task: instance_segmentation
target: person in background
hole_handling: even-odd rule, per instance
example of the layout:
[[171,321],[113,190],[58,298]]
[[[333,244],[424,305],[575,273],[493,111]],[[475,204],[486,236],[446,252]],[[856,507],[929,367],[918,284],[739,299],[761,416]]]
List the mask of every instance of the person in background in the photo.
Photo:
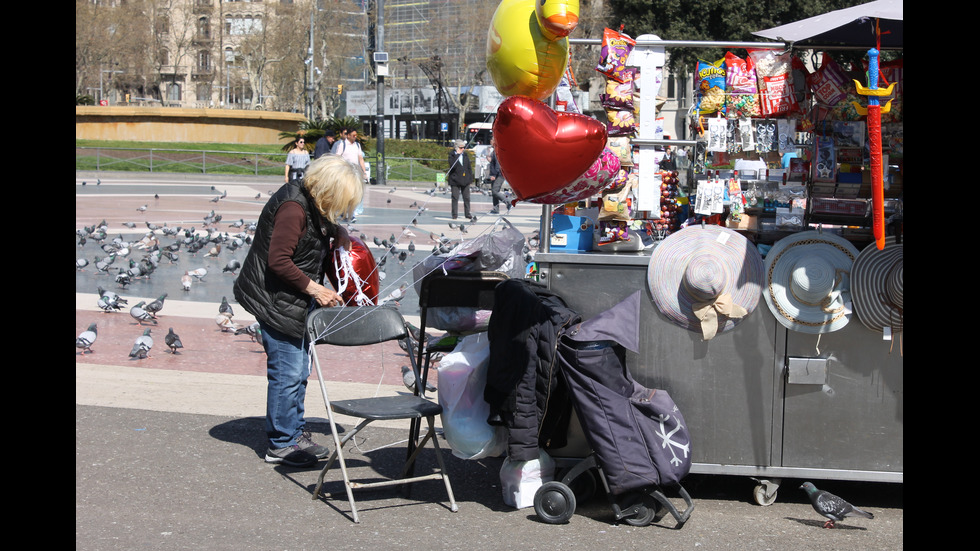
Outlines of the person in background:
[[268,441],[265,462],[295,466],[309,466],[328,454],[327,448],[315,443],[305,425],[305,398],[310,369],[305,323],[308,312],[313,308],[342,305],[343,299],[335,290],[323,285],[325,259],[330,259],[338,247],[350,248],[350,239],[344,228],[337,223],[339,217],[349,215],[362,199],[363,189],[361,176],[357,168],[338,156],[327,155],[311,162],[302,180],[291,180],[273,194],[259,216],[252,244],[233,287],[235,300],[258,321],[267,358],[267,390],[265,428]]
[[448,156],[448,160],[450,167],[447,174],[447,181],[450,187],[452,200],[451,213],[453,220],[458,218],[458,203],[461,195],[463,199],[465,218],[472,219],[470,204],[470,186],[474,180],[468,155],[465,150],[465,142],[461,140],[455,140],[453,149]]
[[336,133],[331,129],[327,129],[322,137],[317,140],[312,157],[314,160],[326,154],[330,153],[333,145],[336,140]]
[[499,204],[504,203],[507,208],[507,213],[511,211],[511,206],[502,192],[502,186],[505,181],[501,172],[499,163],[496,156],[496,149],[492,148],[489,155],[488,172],[491,185],[491,194],[493,207],[490,214],[499,214]]
[[[368,182],[369,174],[364,160],[363,151],[358,140],[358,133],[356,129],[348,128],[342,131],[342,139],[337,141],[334,145],[331,152],[343,158],[360,170],[364,183]],[[363,214],[363,204],[358,204],[349,221],[355,221],[357,215]]]
[[285,170],[285,180],[287,183],[293,180],[302,179],[305,171],[311,161],[309,152],[305,147],[305,138],[301,136],[295,140],[293,149],[290,150],[287,155]]

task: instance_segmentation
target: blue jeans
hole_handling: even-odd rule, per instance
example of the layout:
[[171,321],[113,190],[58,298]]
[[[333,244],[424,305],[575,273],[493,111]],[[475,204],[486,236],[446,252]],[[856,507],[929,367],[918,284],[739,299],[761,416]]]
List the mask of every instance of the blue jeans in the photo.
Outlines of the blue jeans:
[[305,401],[307,382],[310,375],[310,361],[307,350],[305,339],[292,337],[283,334],[259,320],[263,343],[267,356],[267,409],[265,425],[270,448],[280,448],[295,445],[305,426]]

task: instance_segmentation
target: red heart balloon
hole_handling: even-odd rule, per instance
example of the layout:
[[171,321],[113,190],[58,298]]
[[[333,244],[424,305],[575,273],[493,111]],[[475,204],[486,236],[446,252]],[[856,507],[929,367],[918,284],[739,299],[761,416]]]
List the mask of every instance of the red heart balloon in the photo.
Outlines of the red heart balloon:
[[380,287],[380,280],[376,261],[372,253],[364,243],[357,236],[349,236],[351,243],[350,250],[336,248],[333,255],[332,270],[328,267],[326,274],[327,278],[342,297],[346,306],[360,306],[372,304],[377,304]]
[[596,119],[577,113],[556,112],[544,103],[525,96],[510,96],[501,103],[493,126],[495,149],[501,172],[519,199],[539,196],[558,191],[574,181],[589,169],[603,151],[607,140],[606,126]]

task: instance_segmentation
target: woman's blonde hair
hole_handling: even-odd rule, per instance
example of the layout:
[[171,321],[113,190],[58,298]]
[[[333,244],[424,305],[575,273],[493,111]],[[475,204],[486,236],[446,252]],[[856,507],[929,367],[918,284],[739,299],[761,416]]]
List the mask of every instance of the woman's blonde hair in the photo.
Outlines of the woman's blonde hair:
[[333,223],[337,223],[338,217],[345,216],[349,217],[361,202],[363,197],[363,188],[361,171],[342,157],[335,155],[325,155],[313,161],[308,167],[304,175],[304,185],[312,198],[317,208],[326,219]]

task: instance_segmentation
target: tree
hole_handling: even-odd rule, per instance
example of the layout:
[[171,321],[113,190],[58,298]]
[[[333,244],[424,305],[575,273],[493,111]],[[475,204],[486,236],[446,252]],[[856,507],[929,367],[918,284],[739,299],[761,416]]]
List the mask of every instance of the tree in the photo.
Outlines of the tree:
[[[864,3],[868,0],[682,0],[662,1],[653,3],[648,0],[608,0],[614,13],[613,21],[617,28],[619,24],[625,25],[624,32],[634,37],[643,34],[654,34],[665,40],[737,41],[756,42],[760,41],[752,32],[796,21],[831,11]],[[719,48],[710,49],[668,48],[668,67],[673,72],[692,72],[698,59],[714,61],[724,56],[726,50]]]

